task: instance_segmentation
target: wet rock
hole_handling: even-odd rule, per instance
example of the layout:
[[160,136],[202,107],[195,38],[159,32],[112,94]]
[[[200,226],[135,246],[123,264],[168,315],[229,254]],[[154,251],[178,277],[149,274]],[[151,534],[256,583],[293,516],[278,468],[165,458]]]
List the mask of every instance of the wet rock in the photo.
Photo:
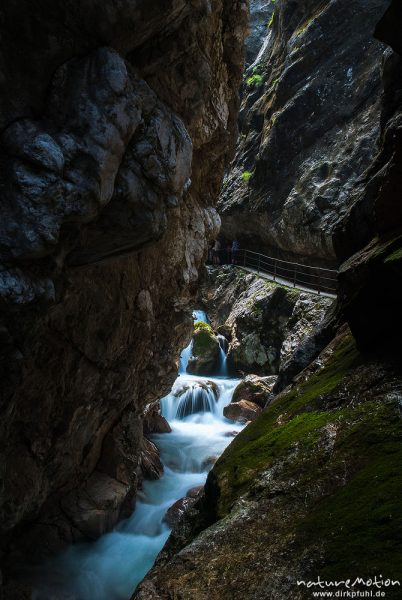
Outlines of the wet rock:
[[148,439],[144,437],[141,445],[140,462],[140,468],[142,479],[154,480],[159,479],[163,474],[163,465],[160,459],[160,454],[156,445]]
[[179,380],[179,386],[174,385],[173,394],[176,399],[176,417],[183,418],[191,414],[203,412],[213,412],[219,396],[218,386],[213,382],[202,380],[196,380],[182,384]]
[[226,432],[224,433],[224,437],[234,437],[240,432],[236,431],[229,431],[231,432]]
[[218,338],[214,334],[211,328],[206,324],[201,324],[195,331],[193,337],[192,355],[189,360],[187,367],[187,372],[197,375],[209,375],[215,372],[219,366],[220,350],[220,346]]
[[236,402],[232,402],[223,409],[223,413],[226,418],[233,421],[237,421],[241,423],[246,423],[250,421],[254,421],[262,411],[261,407],[257,404],[253,402],[246,400],[241,400]]
[[268,24],[275,9],[275,3],[270,0],[252,0],[250,3],[250,31],[245,43],[246,49],[246,66],[252,65],[257,58],[262,46],[263,41],[266,37]]
[[188,509],[193,506],[196,500],[196,497],[185,497],[175,502],[168,510],[165,515],[163,520],[170,528],[174,528],[178,523]]
[[202,470],[208,469],[208,470],[215,464],[218,459],[218,457],[216,456],[209,456],[203,461],[201,466]]
[[196,486],[187,491],[186,496],[186,497],[193,498],[194,498],[200,495],[204,488],[204,486]]
[[62,501],[62,508],[75,528],[79,530],[85,538],[95,539],[107,531],[110,531],[119,519],[122,506],[126,500],[130,490],[130,486],[122,483],[100,472],[95,472],[90,478],[84,487],[77,492],[75,491],[65,497]]
[[259,377],[255,375],[248,375],[235,389],[233,394],[232,401],[234,403],[244,400],[254,403],[263,408],[265,407],[275,384],[277,379],[277,376],[263,377]]
[[171,433],[171,428],[167,420],[160,414],[159,401],[156,406],[151,406],[149,410],[145,414],[143,420],[143,430],[144,434],[161,433]]

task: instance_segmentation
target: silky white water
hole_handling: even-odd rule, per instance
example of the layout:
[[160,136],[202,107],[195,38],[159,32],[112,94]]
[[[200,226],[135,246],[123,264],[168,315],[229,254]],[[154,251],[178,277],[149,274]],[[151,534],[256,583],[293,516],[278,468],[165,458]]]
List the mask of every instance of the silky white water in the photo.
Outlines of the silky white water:
[[[73,545],[62,557],[49,563],[46,574],[46,580],[33,595],[33,600],[129,600],[135,588],[152,566],[171,531],[163,519],[166,512],[178,499],[183,498],[190,489],[204,484],[212,464],[230,442],[234,433],[240,431],[242,426],[226,420],[223,416],[223,408],[230,402],[234,389],[240,380],[227,378],[225,338],[220,340],[221,348],[221,368],[218,376],[212,377],[193,376],[186,373],[186,367],[191,354],[191,344],[183,351],[180,359],[179,374],[169,395],[161,400],[161,412],[170,423],[173,432],[153,435],[152,440],[159,448],[164,469],[164,475],[157,481],[145,481],[132,516],[119,524],[113,532],[104,535],[94,543]],[[207,314],[195,310],[192,318],[208,322]]]

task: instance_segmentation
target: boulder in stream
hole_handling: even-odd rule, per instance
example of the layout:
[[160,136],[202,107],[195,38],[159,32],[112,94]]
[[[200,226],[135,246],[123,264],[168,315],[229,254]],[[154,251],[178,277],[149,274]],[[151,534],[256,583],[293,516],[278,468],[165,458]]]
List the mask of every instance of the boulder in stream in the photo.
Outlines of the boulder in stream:
[[83,534],[84,538],[95,539],[105,532],[110,531],[120,518],[122,507],[129,495],[130,491],[130,486],[119,481],[99,471],[95,471],[89,479],[83,489],[73,491],[62,499],[62,504],[63,512],[67,515],[69,519],[73,524],[75,528]]
[[187,372],[196,375],[210,375],[218,369],[220,356],[220,346],[218,338],[214,333],[210,325],[201,321],[195,322],[195,329],[193,337],[192,355],[189,360],[187,367]]
[[163,465],[160,459],[160,454],[156,445],[148,439],[144,437],[141,444],[140,465],[141,475],[143,479],[154,480],[159,479],[162,475],[164,470]]
[[223,413],[226,418],[230,420],[239,422],[244,423],[255,420],[259,415],[262,411],[261,407],[256,404],[256,403],[245,400],[241,400],[238,402],[233,402],[228,405],[223,409]]
[[248,375],[244,380],[240,382],[234,391],[232,399],[232,403],[235,403],[244,400],[254,403],[263,408],[264,408],[269,400],[273,388],[276,382],[277,378],[276,376],[261,377],[254,375]]
[[164,522],[171,528],[174,528],[188,509],[195,504],[197,498],[193,497],[188,497],[186,496],[176,501],[168,510],[164,518]]
[[159,406],[159,402],[152,405],[145,413],[143,419],[143,430],[144,434],[163,433],[169,433],[172,431],[170,426],[167,420],[160,413]]

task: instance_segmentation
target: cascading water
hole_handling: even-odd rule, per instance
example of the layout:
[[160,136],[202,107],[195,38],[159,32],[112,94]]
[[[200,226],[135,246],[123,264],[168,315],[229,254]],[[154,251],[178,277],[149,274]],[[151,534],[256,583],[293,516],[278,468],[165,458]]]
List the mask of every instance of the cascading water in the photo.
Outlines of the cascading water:
[[220,364],[219,375],[223,377],[228,377],[229,373],[227,363],[228,340],[224,336],[219,334],[218,339],[220,347]]
[[[235,388],[240,380],[227,378],[226,357],[227,341],[220,335],[219,340],[223,354],[219,376],[211,377],[192,376],[186,373],[186,366],[191,354],[191,344],[182,352],[178,376],[170,394],[161,400],[161,412],[170,423],[172,432],[153,435],[152,440],[159,448],[164,466],[164,475],[158,481],[145,481],[132,516],[118,525],[113,532],[104,535],[94,543],[73,545],[64,555],[50,563],[46,572],[46,582],[32,595],[34,600],[129,600],[135,588],[152,566],[171,531],[163,519],[167,510],[191,489],[204,484],[212,462],[220,455],[228,444],[234,432],[241,430],[242,425],[234,424],[223,417],[223,408],[230,402]],[[209,322],[206,314],[202,311],[194,311],[193,319]]]

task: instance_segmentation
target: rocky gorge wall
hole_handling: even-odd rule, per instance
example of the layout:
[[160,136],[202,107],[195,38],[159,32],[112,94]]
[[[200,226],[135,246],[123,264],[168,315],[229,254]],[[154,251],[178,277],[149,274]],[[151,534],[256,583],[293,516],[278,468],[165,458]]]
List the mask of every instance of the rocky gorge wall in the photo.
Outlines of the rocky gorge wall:
[[189,310],[208,239],[216,234],[220,219],[213,208],[236,131],[238,89],[243,67],[243,44],[248,18],[247,3],[239,0],[190,1],[173,0],[161,2],[82,2],[76,7],[64,2],[9,2],[0,8],[0,123],[0,192],[3,206],[0,224],[1,380],[1,504],[2,552],[5,559],[4,597],[15,592],[9,573],[28,557],[39,559],[68,543],[100,534],[115,523],[135,495],[143,447],[141,417],[144,407],[169,388],[176,370],[174,359],[191,329]]
[[388,0],[367,0],[324,2],[320,0],[282,0],[272,3],[271,18],[267,19],[264,38],[260,39],[261,51],[245,75],[240,121],[240,135],[234,161],[226,176],[218,207],[222,220],[222,234],[229,239],[239,239],[244,247],[311,264],[336,264],[339,260],[335,242],[336,230],[353,201],[353,191],[378,150],[380,128],[381,66],[384,46],[372,37],[375,26],[388,6]]

